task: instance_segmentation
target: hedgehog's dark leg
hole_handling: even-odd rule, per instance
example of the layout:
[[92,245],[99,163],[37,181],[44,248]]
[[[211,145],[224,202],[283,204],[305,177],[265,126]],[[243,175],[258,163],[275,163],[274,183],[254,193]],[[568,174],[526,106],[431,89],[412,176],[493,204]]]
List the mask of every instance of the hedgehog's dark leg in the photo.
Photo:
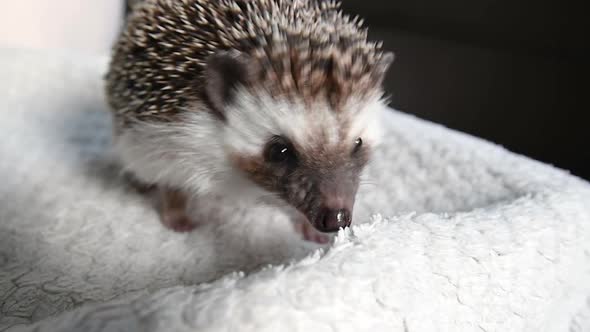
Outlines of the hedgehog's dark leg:
[[188,198],[186,194],[176,189],[163,188],[159,188],[158,199],[159,210],[162,223],[167,227],[178,232],[191,232],[197,225],[189,216],[187,212],[188,202]]
[[148,197],[154,204],[159,213],[162,224],[171,229],[178,232],[188,232],[193,230],[198,225],[189,218],[187,211],[188,199],[185,194],[178,190],[170,189],[151,184],[147,184],[141,181],[131,173],[124,173],[124,178],[129,185],[139,193]]

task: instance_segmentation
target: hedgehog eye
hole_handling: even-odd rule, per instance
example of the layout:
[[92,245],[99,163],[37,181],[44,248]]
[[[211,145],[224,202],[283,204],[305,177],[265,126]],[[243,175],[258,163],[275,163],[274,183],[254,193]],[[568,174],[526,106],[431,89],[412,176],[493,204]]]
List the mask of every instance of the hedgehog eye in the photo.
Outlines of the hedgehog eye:
[[354,143],[354,147],[352,153],[354,154],[358,152],[361,148],[363,144],[363,140],[360,137],[356,139]]
[[294,163],[296,160],[296,154],[294,149],[292,145],[289,141],[284,138],[280,136],[274,136],[269,142],[265,150],[265,158],[267,162],[278,164],[290,163]]

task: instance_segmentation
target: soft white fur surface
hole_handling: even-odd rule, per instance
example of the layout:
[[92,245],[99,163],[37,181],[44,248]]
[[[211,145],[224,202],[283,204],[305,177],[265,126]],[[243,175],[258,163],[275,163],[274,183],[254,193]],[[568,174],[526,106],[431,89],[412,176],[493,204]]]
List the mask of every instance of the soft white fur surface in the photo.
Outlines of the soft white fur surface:
[[557,169],[511,153],[490,143],[393,111],[382,111],[384,141],[370,167],[356,205],[356,226],[339,234],[334,244],[320,249],[299,239],[285,217],[270,207],[225,206],[221,209],[210,200],[196,207],[202,214],[221,215],[223,220],[213,219],[191,234],[175,234],[163,228],[148,201],[126,188],[110,155],[110,120],[103,99],[101,78],[107,59],[70,54],[45,54],[5,49],[0,51],[0,284],[0,331],[420,331],[590,331],[590,185]]

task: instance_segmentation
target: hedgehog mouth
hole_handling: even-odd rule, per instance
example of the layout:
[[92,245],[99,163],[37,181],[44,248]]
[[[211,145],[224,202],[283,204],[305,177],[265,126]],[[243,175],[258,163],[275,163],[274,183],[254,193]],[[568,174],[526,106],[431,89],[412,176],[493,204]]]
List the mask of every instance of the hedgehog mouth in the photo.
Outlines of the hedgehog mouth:
[[306,220],[313,228],[322,233],[333,233],[339,231],[340,229],[350,227],[352,222],[352,214],[354,201],[352,198],[348,204],[335,204],[331,205],[323,204],[312,209],[298,209],[300,213],[304,216]]
[[341,228],[346,228],[351,226],[352,220],[352,211],[346,208],[334,209],[325,208],[320,211],[316,218],[312,219],[310,222],[314,228],[321,232],[328,233],[338,232]]
[[352,213],[354,205],[357,187],[354,182],[343,181],[339,182],[332,181],[327,183],[320,183],[315,190],[307,192],[303,200],[297,204],[292,204],[296,209],[306,217],[307,221],[318,231],[324,233],[333,233],[350,226],[352,222]]

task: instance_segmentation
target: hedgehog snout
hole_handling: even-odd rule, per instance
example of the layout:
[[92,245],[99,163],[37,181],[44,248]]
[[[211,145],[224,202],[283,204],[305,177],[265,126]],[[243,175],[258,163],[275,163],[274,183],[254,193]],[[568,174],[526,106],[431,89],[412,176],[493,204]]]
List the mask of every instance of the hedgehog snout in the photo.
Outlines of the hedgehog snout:
[[352,222],[352,215],[356,193],[358,185],[355,181],[346,180],[341,177],[327,179],[322,179],[307,192],[305,203],[301,210],[306,216],[311,224],[318,230],[322,232],[336,232],[341,228],[345,228],[350,226]]

